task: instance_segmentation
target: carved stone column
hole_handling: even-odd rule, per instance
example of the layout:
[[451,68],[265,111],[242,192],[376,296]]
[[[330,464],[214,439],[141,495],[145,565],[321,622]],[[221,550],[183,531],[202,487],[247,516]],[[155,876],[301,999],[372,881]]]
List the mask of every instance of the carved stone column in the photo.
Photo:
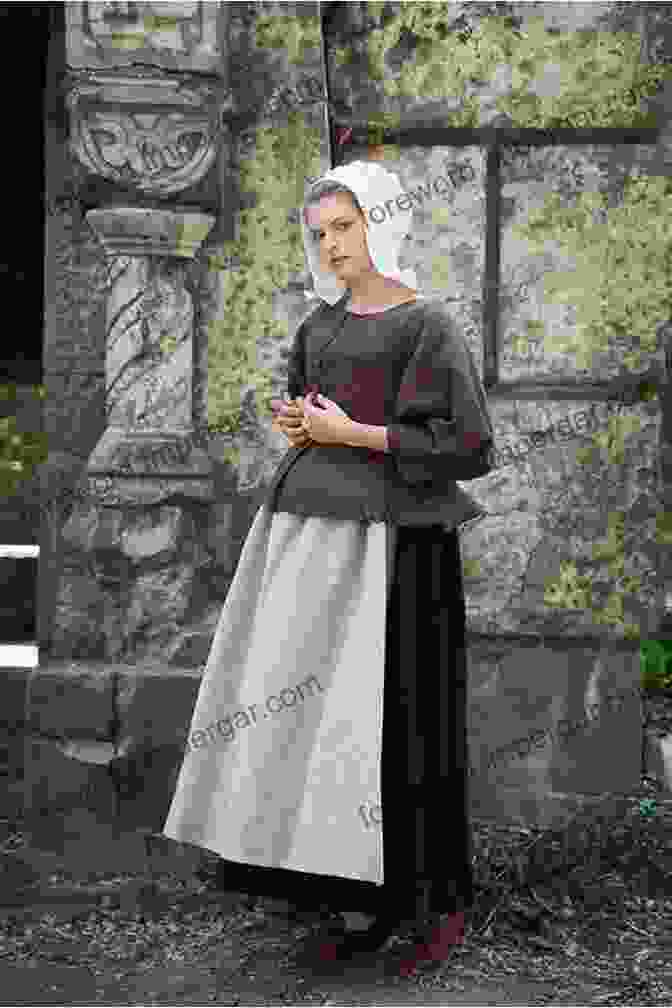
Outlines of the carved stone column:
[[[183,192],[199,183],[215,163],[223,126],[221,115],[232,107],[230,93],[218,84],[188,75],[177,77],[158,67],[70,72],[66,99],[71,121],[70,152],[90,174],[90,190],[100,181],[106,204],[85,214],[111,261],[111,290],[107,306],[106,351],[107,429],[88,461],[88,476],[105,477],[104,482],[88,480],[88,492],[110,494],[112,477],[117,481],[114,496],[122,490],[118,479],[127,478],[121,498],[140,494],[156,500],[156,489],[144,479],[131,479],[142,474],[166,478],[212,476],[207,453],[193,445],[192,392],[194,303],[189,288],[187,260],[193,259],[215,223],[215,216],[196,211],[155,207],[146,203]],[[122,203],[110,184],[137,192],[137,205]],[[175,15],[187,16],[189,5],[176,5]],[[108,7],[96,8],[104,22]],[[79,22],[72,27],[78,39]]]
[[[198,264],[194,261],[216,222],[221,180],[210,173],[229,127],[222,121],[232,99],[216,71],[223,69],[221,48],[211,48],[208,78],[189,72],[200,40],[219,38],[212,31],[220,5],[175,4],[172,27],[183,34],[186,48],[177,60],[183,73],[170,72],[165,65],[167,39],[156,34],[159,12],[124,5],[124,39],[129,18],[149,49],[103,53],[111,40],[120,40],[117,8],[90,4],[89,18],[71,20],[68,46],[90,44],[94,68],[67,70],[64,95],[70,118],[69,148],[80,195],[91,208],[84,217],[109,259],[109,287],[105,315],[105,429],[89,457],[79,485],[80,504],[63,528],[64,554],[53,645],[56,656],[146,661],[153,657],[187,665],[202,661],[208,638],[201,625],[209,627],[208,592],[200,572],[210,564],[204,517],[214,498],[214,469],[205,441],[196,435],[192,401]],[[141,56],[140,66],[118,66]],[[178,201],[189,190],[188,203]]]
[[[162,477],[211,476],[212,465],[206,451],[193,444],[192,377],[194,305],[183,260],[192,258],[216,220],[205,214],[119,207],[90,211],[86,217],[111,259],[111,289],[107,305],[106,350],[107,429],[88,461],[89,476],[132,476],[160,471]],[[141,493],[145,479],[127,488],[134,494]]]

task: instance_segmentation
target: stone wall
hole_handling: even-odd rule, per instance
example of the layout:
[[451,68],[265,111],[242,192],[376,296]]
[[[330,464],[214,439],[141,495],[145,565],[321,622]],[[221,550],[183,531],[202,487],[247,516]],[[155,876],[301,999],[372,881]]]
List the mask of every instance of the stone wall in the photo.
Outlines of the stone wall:
[[[227,307],[228,266],[211,266],[237,232],[246,200],[236,187],[241,165],[264,126],[285,129],[288,103],[300,101],[318,137],[320,171],[330,166],[325,92],[339,114],[373,118],[391,111],[416,121],[445,117],[447,98],[388,97],[384,86],[408,64],[413,41],[406,33],[388,56],[385,81],[372,81],[364,59],[371,34],[401,5],[325,4],[326,67],[319,48],[259,41],[258,25],[278,15],[315,14],[315,4],[175,4],[170,26],[113,20],[106,4],[67,4],[66,38],[55,41],[50,72],[61,89],[69,120],[48,122],[47,313],[43,418],[51,453],[41,470],[40,667],[28,676],[27,794],[34,841],[52,849],[96,850],[96,867],[135,856],[141,832],[161,830],[203,666],[245,536],[285,444],[249,387],[236,437],[208,431],[208,342]],[[494,473],[466,485],[489,514],[461,533],[470,638],[470,737],[473,813],[505,822],[546,823],[568,815],[579,792],[628,792],[639,780],[642,750],[637,647],[623,628],[636,623],[645,635],[656,596],[656,516],[661,507],[656,475],[657,400],[638,402],[616,414],[582,401],[491,400],[501,464]],[[568,263],[555,243],[538,255],[512,229],[554,192],[570,205],[591,186],[618,207],[621,175],[602,146],[508,150],[503,162],[501,376],[603,377],[617,373],[623,345],[612,344],[581,371],[569,350],[545,353],[535,322],[568,339],[575,329],[573,311],[544,301],[543,277]],[[485,242],[485,154],[478,146],[363,150],[350,145],[341,160],[377,156],[416,194],[447,178],[430,199],[418,198],[403,266],[415,266],[422,293],[443,297],[482,366],[482,288]],[[298,269],[273,296],[272,312],[288,331],[285,339],[260,334],[256,353],[276,395],[283,390],[287,350],[297,325],[314,306],[302,296],[308,277]],[[624,18],[620,5],[511,5],[524,24],[532,7],[568,32]],[[497,76],[478,85],[477,124],[500,123],[496,102],[511,85]],[[650,54],[670,57],[670,40],[653,13],[647,38]],[[452,5],[467,26],[476,27],[490,5]],[[126,138],[115,150],[93,141],[104,124]],[[150,105],[156,118],[148,135],[135,110]],[[652,164],[662,151],[638,147],[638,164]],[[637,363],[644,370],[661,355],[654,344]],[[352,43],[354,57],[343,63],[337,51]],[[595,562],[594,543],[603,543],[606,560]],[[592,581],[590,606],[581,576]],[[226,461],[233,440],[239,461]],[[612,619],[615,597],[626,601]]]

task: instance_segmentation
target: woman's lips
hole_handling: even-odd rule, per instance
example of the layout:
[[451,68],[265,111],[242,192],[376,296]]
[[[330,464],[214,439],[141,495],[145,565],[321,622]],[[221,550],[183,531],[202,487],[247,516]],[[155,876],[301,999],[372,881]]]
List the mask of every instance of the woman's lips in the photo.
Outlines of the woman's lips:
[[343,257],[339,259],[332,259],[332,265],[337,266],[341,265],[350,257]]

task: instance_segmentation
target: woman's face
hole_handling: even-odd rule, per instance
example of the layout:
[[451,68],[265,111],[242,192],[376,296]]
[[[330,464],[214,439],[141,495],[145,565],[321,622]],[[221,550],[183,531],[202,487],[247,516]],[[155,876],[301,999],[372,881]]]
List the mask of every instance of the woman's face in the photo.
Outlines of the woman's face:
[[[323,197],[319,202],[306,208],[306,221],[316,248],[319,252],[320,264],[323,270],[333,273],[347,284],[348,278],[373,269],[366,238],[366,220],[346,193],[337,193]],[[338,257],[345,257],[339,264],[333,261]]]

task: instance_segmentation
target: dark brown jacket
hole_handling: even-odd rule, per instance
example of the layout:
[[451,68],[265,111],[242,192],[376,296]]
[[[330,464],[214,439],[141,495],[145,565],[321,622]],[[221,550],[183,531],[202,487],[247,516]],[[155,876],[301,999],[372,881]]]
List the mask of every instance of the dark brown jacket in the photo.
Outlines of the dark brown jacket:
[[333,307],[324,302],[298,327],[289,363],[287,395],[292,398],[316,390],[340,405],[352,419],[366,424],[387,426],[389,453],[340,445],[313,445],[290,449],[282,459],[268,489],[267,504],[273,512],[414,525],[443,524],[448,530],[485,512],[455,482],[484,476],[494,468],[494,434],[482,384],[467,344],[441,301],[425,298],[389,309],[376,316],[354,317],[345,311],[346,296]]

